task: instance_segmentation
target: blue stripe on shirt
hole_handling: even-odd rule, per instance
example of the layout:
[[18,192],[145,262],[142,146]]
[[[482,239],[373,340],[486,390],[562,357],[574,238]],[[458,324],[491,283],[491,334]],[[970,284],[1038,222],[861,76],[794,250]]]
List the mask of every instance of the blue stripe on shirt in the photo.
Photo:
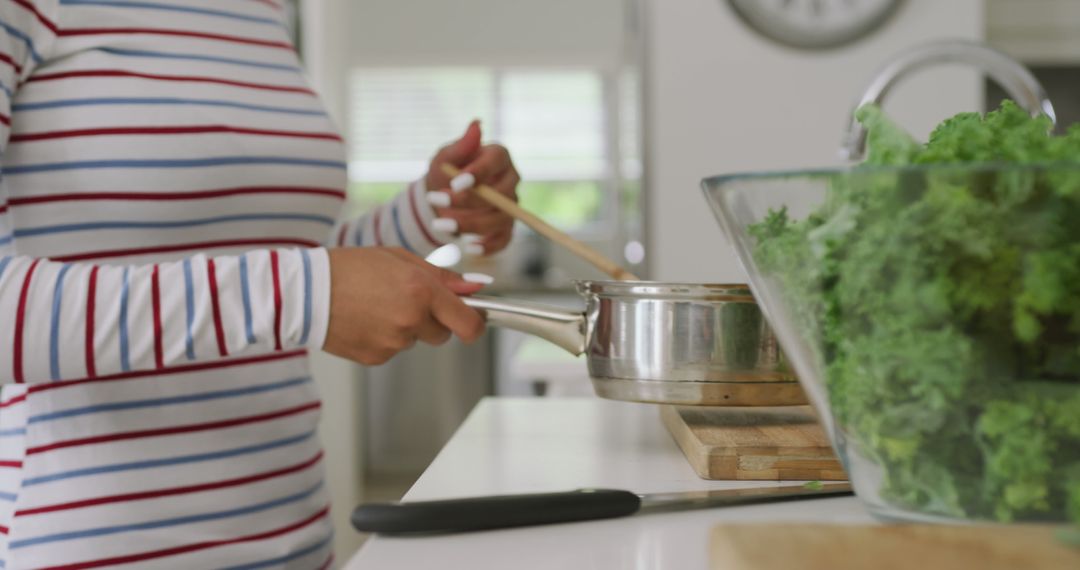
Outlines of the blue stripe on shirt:
[[221,10],[174,5],[150,2],[123,0],[60,0],[60,5],[88,5],[127,8],[137,8],[198,14],[272,25],[279,27],[284,27],[282,22],[274,19]]
[[192,331],[194,320],[194,288],[191,262],[191,258],[184,258],[183,263],[185,298],[186,316],[185,339],[185,350],[187,358],[192,361],[196,359]]
[[12,112],[22,112],[66,107],[108,105],[184,105],[222,107],[272,113],[318,116],[325,116],[325,111],[320,109],[308,109],[259,105],[223,100],[196,99],[186,98],[85,98],[48,101],[17,103],[12,105]]
[[238,165],[261,165],[308,166],[346,170],[346,163],[342,161],[325,160],[278,156],[224,156],[218,157],[187,159],[124,159],[77,161],[15,165],[6,165],[4,171],[5,176],[43,172],[88,169],[119,168],[189,168]]
[[130,267],[124,267],[123,278],[121,292],[119,322],[120,349],[121,369],[125,372],[130,371],[129,344],[128,313],[128,304],[130,284]]
[[185,53],[175,53],[146,50],[137,50],[107,47],[96,48],[100,51],[114,55],[126,57],[141,57],[145,58],[179,60],[201,61],[275,70],[294,72],[302,71],[299,67],[294,65],[270,63],[244,59],[232,58]]
[[241,283],[245,330],[248,344],[252,345],[258,342],[253,331],[253,324],[249,282],[247,255],[245,254],[240,257],[239,264]]
[[36,50],[32,40],[26,33],[12,25],[1,19],[0,20],[0,28],[7,32],[11,36],[22,41],[27,47],[32,59],[37,63],[41,63],[42,57]]
[[6,437],[17,436],[26,434],[26,427],[20,427],[18,428],[12,428],[0,430],[0,437]]
[[50,325],[50,371],[52,381],[58,381],[61,379],[59,349],[59,333],[62,304],[63,283],[67,272],[70,270],[71,266],[66,264],[60,270],[54,287]]
[[[101,474],[163,467],[224,459],[251,454],[287,446],[303,442],[314,437],[315,432],[311,431],[303,434],[255,445],[209,453],[107,465],[61,472],[24,479],[21,486],[33,486],[57,481]],[[14,494],[9,500],[14,500]],[[4,498],[0,493],[0,499]]]
[[6,256],[0,259],[0,279],[3,275],[11,260],[11,256]]
[[27,420],[27,424],[32,424],[97,413],[110,412],[185,404],[240,397],[280,390],[312,382],[310,377],[301,377],[270,383],[240,388],[214,391],[171,397],[118,402],[57,411],[31,416]]
[[220,570],[258,570],[264,568],[277,566],[311,554],[326,547],[333,538],[333,533],[329,533],[325,538],[316,543],[280,557],[262,560],[247,564],[227,567]]
[[312,307],[312,270],[310,257],[308,251],[304,249],[299,249],[303,265],[304,290],[303,321],[302,334],[298,344],[302,345],[307,344],[311,327]]
[[8,244],[13,241],[13,236],[9,234],[9,235],[4,236],[0,236],[0,246],[3,246]]
[[419,254],[409,243],[403,231],[400,221],[398,204],[395,202],[392,206],[392,218],[395,229],[400,245],[410,252],[419,255]]
[[235,222],[262,221],[302,221],[319,223],[329,227],[334,225],[334,219],[330,217],[310,214],[292,214],[256,213],[170,221],[107,221],[67,224],[29,228],[22,228],[15,231],[15,238],[23,238],[53,234],[86,231],[109,230],[145,229],[162,229],[185,228]]
[[323,485],[322,481],[300,492],[275,499],[238,508],[138,523],[94,528],[9,541],[9,549],[17,549],[42,544],[137,531],[155,529],[222,519],[257,513],[304,500],[318,492]]
[[0,501],[13,502],[17,499],[17,495],[13,493],[0,492]]

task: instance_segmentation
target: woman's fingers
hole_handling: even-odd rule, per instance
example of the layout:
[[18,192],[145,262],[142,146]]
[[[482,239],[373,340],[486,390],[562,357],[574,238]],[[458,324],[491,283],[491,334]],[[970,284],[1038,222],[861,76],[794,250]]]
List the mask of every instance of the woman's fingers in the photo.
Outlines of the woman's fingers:
[[485,323],[479,312],[464,304],[462,299],[446,288],[439,288],[432,300],[432,315],[440,324],[448,329],[465,342],[470,343],[476,340],[484,331]]
[[[510,155],[504,147],[497,145],[491,145],[483,148],[477,158],[461,171],[471,176],[474,182],[469,188],[483,184],[494,188],[501,193],[512,199],[516,200],[516,187],[521,179],[510,159]],[[470,192],[465,191],[443,190],[450,195],[449,207],[469,207],[476,208],[488,207],[486,201]],[[435,200],[444,201],[444,197]]]
[[435,190],[448,187],[449,183],[449,177],[442,173],[441,165],[447,163],[457,166],[462,166],[470,163],[478,157],[482,149],[481,144],[482,132],[478,121],[473,121],[459,139],[441,148],[434,157],[426,179],[428,190]]
[[[498,179],[504,172],[513,167],[509,151],[501,145],[488,145],[481,148],[477,157],[462,169],[462,173],[472,175],[476,183],[483,183]],[[451,180],[451,188],[455,182]]]
[[[499,210],[472,192],[452,193],[440,193],[440,204],[450,203],[450,206],[437,209],[437,216],[452,219],[457,223],[458,234],[467,233],[480,235],[484,241],[512,227],[514,222],[513,218]],[[521,177],[512,166],[490,185],[497,191],[517,201],[516,189]],[[503,247],[489,249],[488,254],[499,250]]]
[[417,333],[417,339],[422,342],[430,345],[437,346],[444,344],[451,338],[452,334],[450,330],[433,318],[431,319],[419,326]]
[[[478,146],[480,132],[477,125],[471,125],[465,135],[459,140],[440,151],[433,162],[428,179],[428,201],[434,209],[437,217],[452,220],[457,223],[456,234],[475,234],[480,236],[479,246],[485,255],[497,252],[506,247],[511,238],[514,219],[497,209],[475,193],[466,190],[481,184],[486,185],[514,201],[518,200],[516,190],[522,179],[513,164],[509,151],[501,145]],[[441,172],[444,162],[459,166],[462,174],[453,179],[435,174]]]
[[511,240],[513,232],[512,225],[506,229],[495,233],[489,237],[482,240],[479,244],[483,247],[485,255],[490,255],[498,252],[505,248]]
[[484,322],[480,314],[466,305],[459,296],[477,292],[484,285],[466,282],[463,277],[429,264],[407,251],[389,248],[335,248],[330,251],[331,277],[330,320],[323,348],[328,352],[369,365],[382,364],[398,352],[408,349],[418,341],[433,344],[445,343],[450,333],[456,334],[467,342],[473,341],[483,332]]
[[512,225],[514,220],[500,211],[494,210],[477,210],[461,208],[444,210],[441,215],[446,218],[454,219],[458,225],[459,233],[466,234],[476,234],[485,238]]

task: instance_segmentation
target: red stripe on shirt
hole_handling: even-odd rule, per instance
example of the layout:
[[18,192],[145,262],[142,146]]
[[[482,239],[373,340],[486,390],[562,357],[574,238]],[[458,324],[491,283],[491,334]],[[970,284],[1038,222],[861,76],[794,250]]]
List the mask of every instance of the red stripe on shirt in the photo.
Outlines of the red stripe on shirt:
[[319,568],[319,570],[326,570],[330,568],[333,564],[335,558],[333,553],[331,552],[328,556],[326,560]]
[[16,74],[20,74],[22,70],[21,65],[13,59],[12,60],[11,56],[5,53],[0,53],[0,62],[8,65],[13,68]]
[[258,194],[284,194],[321,195],[344,200],[346,196],[345,191],[336,189],[312,187],[269,186],[265,187],[242,187],[184,192],[105,192],[65,193],[18,197],[10,197],[11,206],[20,206],[69,201],[101,201],[105,200],[126,201],[166,201],[199,200]]
[[26,456],[39,454],[60,449],[154,437],[158,437],[231,428],[274,420],[318,409],[321,405],[319,401],[314,401],[297,406],[259,415],[242,417],[219,421],[162,428],[115,433],[55,442],[34,447],[28,447],[25,452]]
[[374,214],[374,234],[375,242],[376,246],[382,246],[383,244],[381,236],[381,219],[382,207],[376,207]]
[[13,357],[13,375],[15,383],[25,383],[23,367],[23,337],[24,333],[26,305],[29,294],[32,277],[41,259],[35,259],[29,268],[24,279],[20,293],[17,307],[14,334]]
[[26,394],[22,394],[11,399],[7,401],[0,403],[0,409],[14,405],[25,401],[27,396]]
[[87,377],[92,378],[96,377],[94,334],[95,328],[95,317],[96,299],[97,279],[99,267],[95,265],[90,272],[87,297],[85,332],[85,357],[87,373]]
[[0,113],[0,123],[1,123],[6,126],[10,126],[11,125],[11,121],[9,116],[5,114]]
[[39,12],[36,7],[28,0],[13,0],[17,5],[21,6],[32,13],[44,26],[54,33],[58,33],[58,26]]
[[207,261],[207,271],[212,307],[212,314],[214,323],[216,338],[220,356],[227,357],[228,353],[220,309],[218,287],[216,277],[215,264],[212,258]]
[[289,42],[283,41],[266,40],[244,37],[184,30],[152,28],[82,28],[78,29],[64,29],[57,32],[59,36],[111,35],[159,35],[189,37],[284,49],[293,50],[293,46]]
[[264,540],[281,536],[308,526],[326,517],[329,511],[329,505],[314,514],[290,525],[269,531],[235,538],[200,542],[164,549],[89,561],[66,565],[48,567],[41,570],[81,570],[106,566],[132,563],[152,559],[178,555],[196,551],[234,544]]
[[272,0],[253,0],[259,3],[269,6],[276,9],[281,10],[282,6]]
[[258,129],[220,125],[198,125],[194,126],[167,126],[123,127],[84,129],[15,134],[10,137],[10,142],[23,142],[82,137],[95,136],[130,135],[158,135],[226,133],[251,135],[302,138],[342,141],[341,136],[335,133],[290,131],[282,130]]
[[323,455],[321,450],[313,457],[300,463],[283,468],[239,478],[203,484],[108,496],[21,510],[14,512],[16,517],[83,508],[113,503],[137,501],[178,495],[216,490],[259,482],[296,473],[312,467],[320,461]]
[[159,266],[155,264],[152,271],[152,310],[153,324],[154,346],[155,366],[158,370],[164,368],[163,345],[161,315],[160,287],[159,280]]
[[3,214],[8,210],[9,206],[6,202],[5,204],[1,205],[0,206],[0,214]]
[[70,262],[109,258],[180,252],[199,251],[210,249],[249,246],[285,246],[318,247],[319,243],[311,240],[288,238],[269,238],[265,239],[227,240],[181,244],[174,244],[150,247],[98,251],[58,256],[51,258],[56,261]]
[[[29,393],[37,393],[95,382],[132,380],[143,378],[159,378],[164,376],[251,365],[305,356],[307,350],[298,350],[289,352],[269,354],[241,359],[190,364],[156,370],[150,370],[134,371],[99,377],[94,379],[78,379],[30,385]],[[0,405],[0,408],[24,401],[26,396],[22,395]]]
[[424,223],[417,204],[414,188],[410,187],[408,191],[410,207],[418,228],[419,228],[424,238],[432,245],[436,247],[440,247],[444,244],[432,236],[427,229]]
[[282,350],[281,334],[282,308],[282,297],[279,270],[278,251],[271,251],[270,254],[272,273],[274,312],[274,328],[275,350],[279,351]]
[[338,234],[337,241],[337,245],[340,247],[345,245],[346,233],[348,228],[348,224],[343,224]]
[[0,460],[0,467],[7,468],[18,468],[22,467],[23,463],[21,460]]
[[118,70],[82,70],[47,74],[33,75],[26,81],[31,82],[47,81],[86,77],[121,77],[145,79],[160,81],[206,83],[219,84],[252,89],[298,93],[314,95],[313,91],[306,87],[264,84],[238,81],[213,77],[197,76],[184,76],[153,74]]

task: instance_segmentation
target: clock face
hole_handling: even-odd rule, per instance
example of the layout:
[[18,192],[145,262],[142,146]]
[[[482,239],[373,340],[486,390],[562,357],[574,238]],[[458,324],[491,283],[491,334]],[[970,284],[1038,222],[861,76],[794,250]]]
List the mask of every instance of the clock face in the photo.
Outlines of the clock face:
[[903,0],[727,0],[733,9],[747,24],[760,33],[776,41],[793,47],[817,49],[835,47],[851,42],[870,33],[886,22],[899,6]]

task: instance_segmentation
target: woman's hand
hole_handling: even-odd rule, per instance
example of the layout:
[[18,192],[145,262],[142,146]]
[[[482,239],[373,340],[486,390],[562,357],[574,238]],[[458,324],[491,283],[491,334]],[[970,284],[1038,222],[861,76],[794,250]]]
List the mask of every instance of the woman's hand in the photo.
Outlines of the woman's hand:
[[382,364],[399,352],[413,346],[417,340],[432,345],[444,344],[454,333],[467,343],[476,340],[484,331],[484,322],[479,313],[464,304],[458,296],[475,293],[484,286],[465,281],[456,273],[430,265],[420,258],[402,249],[394,248],[336,248],[329,251],[331,278],[330,318],[324,348],[327,352],[367,365]]
[[513,219],[469,192],[455,192],[450,189],[451,181],[441,170],[442,163],[449,163],[460,168],[464,175],[471,176],[476,184],[485,184],[516,201],[516,188],[521,179],[506,148],[500,145],[481,145],[482,133],[478,122],[473,121],[460,139],[442,148],[433,159],[426,180],[429,196],[438,217],[452,219],[457,223],[458,232],[481,235],[479,243],[486,255],[494,254],[506,247],[512,237]]

